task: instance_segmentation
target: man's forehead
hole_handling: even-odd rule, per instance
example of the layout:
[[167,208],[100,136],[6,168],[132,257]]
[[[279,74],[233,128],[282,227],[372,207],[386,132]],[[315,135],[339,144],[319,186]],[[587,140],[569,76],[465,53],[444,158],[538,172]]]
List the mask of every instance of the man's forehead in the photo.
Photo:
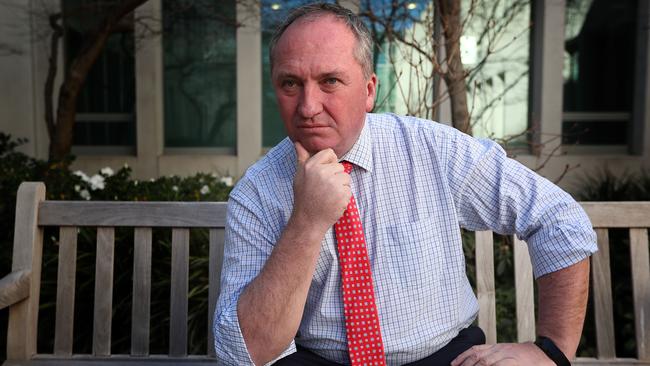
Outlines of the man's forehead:
[[306,16],[295,21],[287,28],[278,41],[278,45],[285,43],[292,43],[296,41],[303,41],[311,39],[319,39],[321,43],[335,38],[338,40],[346,38],[354,39],[354,35],[344,22],[332,15],[326,14]]

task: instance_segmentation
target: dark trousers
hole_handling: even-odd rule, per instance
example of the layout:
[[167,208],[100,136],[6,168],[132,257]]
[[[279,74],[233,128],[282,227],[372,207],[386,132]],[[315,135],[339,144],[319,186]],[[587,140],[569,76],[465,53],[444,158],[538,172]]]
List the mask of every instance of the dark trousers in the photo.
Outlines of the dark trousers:
[[[473,346],[485,343],[485,336],[482,330],[475,326],[470,326],[462,331],[445,346],[433,354],[421,360],[408,364],[408,366],[439,366],[448,365],[459,355]],[[340,364],[332,362],[323,358],[304,348],[297,346],[297,352],[286,357],[275,363],[275,365],[284,366],[300,366],[305,365],[328,366],[335,366]]]

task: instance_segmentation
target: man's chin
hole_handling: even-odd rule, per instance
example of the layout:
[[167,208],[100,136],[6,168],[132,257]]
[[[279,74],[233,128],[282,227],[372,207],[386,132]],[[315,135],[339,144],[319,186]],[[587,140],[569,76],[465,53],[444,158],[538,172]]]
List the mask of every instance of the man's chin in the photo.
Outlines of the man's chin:
[[310,139],[302,139],[300,141],[304,148],[312,155],[329,148],[335,149],[334,144],[325,142],[326,141],[314,141]]

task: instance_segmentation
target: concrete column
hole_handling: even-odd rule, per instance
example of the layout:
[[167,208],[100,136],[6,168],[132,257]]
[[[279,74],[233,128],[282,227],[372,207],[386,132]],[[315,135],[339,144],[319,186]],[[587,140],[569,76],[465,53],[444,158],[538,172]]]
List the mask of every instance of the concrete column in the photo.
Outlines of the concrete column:
[[561,143],[562,125],[563,91],[563,81],[562,72],[563,68],[565,15],[565,0],[541,0],[533,3],[535,16],[534,37],[531,55],[533,62],[533,75],[530,105],[531,111],[531,127],[533,131],[533,142],[538,146],[532,151],[537,155],[542,154],[542,160],[544,155],[548,154]]
[[630,127],[628,130],[630,154],[650,156],[650,1],[639,1],[639,11],[637,17],[637,40],[636,45],[634,105],[633,116]]
[[242,26],[238,28],[236,33],[237,61],[237,144],[236,148],[238,165],[237,174],[242,175],[248,167],[258,159],[262,152],[262,105],[261,101],[262,91],[262,66],[261,31],[259,7],[249,6],[245,3],[237,2],[237,20]]
[[0,43],[0,83],[3,87],[0,91],[0,111],[2,111],[2,118],[0,118],[0,131],[9,134],[14,138],[26,138],[30,141],[18,149],[22,152],[34,156],[36,152],[35,116],[33,114],[33,92],[31,60],[32,54],[29,6],[21,1],[15,0],[0,4],[0,32],[2,32],[2,39]]
[[[163,131],[164,121],[163,98],[163,74],[162,37],[159,32],[155,35],[146,30],[160,31],[162,24],[162,5],[161,0],[150,0],[135,10],[135,17],[143,20],[136,23],[135,35],[136,39],[135,68],[136,82],[136,139],[137,163],[134,167],[134,176],[140,179],[145,179],[159,176],[158,159],[163,150]],[[148,23],[145,28],[144,22]]]

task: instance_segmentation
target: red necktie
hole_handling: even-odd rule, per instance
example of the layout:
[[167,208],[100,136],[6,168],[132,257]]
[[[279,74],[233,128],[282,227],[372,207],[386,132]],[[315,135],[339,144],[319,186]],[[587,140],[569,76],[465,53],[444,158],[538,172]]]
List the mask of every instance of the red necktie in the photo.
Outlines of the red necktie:
[[[339,260],[341,267],[343,299],[349,354],[352,365],[386,365],[385,357],[373,287],[371,271],[364,234],[354,196],[353,195],[343,215],[334,226],[338,248]],[[353,164],[343,161],[345,172],[349,174]]]

